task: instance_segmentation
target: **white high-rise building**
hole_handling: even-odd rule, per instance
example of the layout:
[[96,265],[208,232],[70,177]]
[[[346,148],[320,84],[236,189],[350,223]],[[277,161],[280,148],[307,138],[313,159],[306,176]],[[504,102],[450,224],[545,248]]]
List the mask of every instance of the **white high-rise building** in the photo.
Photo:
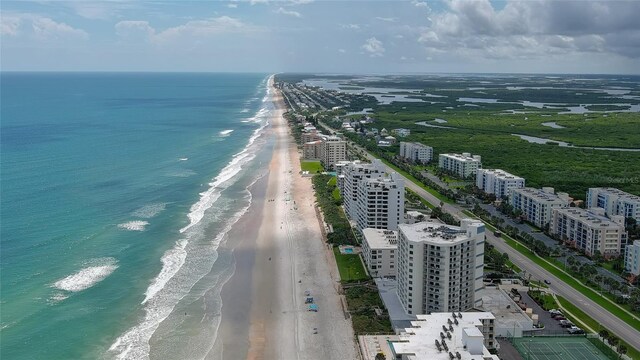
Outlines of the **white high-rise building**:
[[550,223],[552,215],[553,208],[563,208],[568,207],[572,199],[565,193],[555,193],[553,188],[547,187],[540,189],[525,187],[521,188],[512,189],[509,198],[510,203],[514,209],[519,209],[522,213],[523,218],[538,227],[543,228]]
[[469,360],[499,360],[499,356],[490,354],[490,350],[497,348],[497,341],[495,337],[495,316],[490,312],[441,312],[428,315],[418,315],[417,320],[411,322],[412,327],[406,328],[400,332],[398,341],[391,341],[391,346],[395,359],[406,360],[450,360],[454,359]]
[[632,243],[626,246],[625,263],[625,269],[629,272],[637,276],[640,276],[640,240],[637,240]]
[[633,218],[640,222],[640,197],[614,188],[590,188],[587,193],[587,207],[599,207],[605,209],[606,214],[610,216],[615,215],[620,215],[626,218]]
[[475,293],[482,288],[484,258],[485,224],[478,220],[462,219],[460,227],[445,225],[436,220],[431,220],[413,224],[403,224],[399,226],[398,247],[398,261],[397,290],[399,299],[405,311],[409,314],[424,314],[436,312],[464,311],[479,306],[482,299]]
[[396,264],[397,239],[398,231],[368,228],[362,230],[363,239],[362,244],[362,256],[368,269],[369,274],[373,277],[395,277],[397,269]]
[[357,216],[352,220],[356,220],[357,229],[361,231],[366,228],[371,228],[393,230],[397,230],[399,225],[404,221],[404,182],[400,176],[396,173],[392,173],[389,177],[375,177],[361,180],[358,185],[358,192],[355,212]]
[[320,159],[326,169],[330,169],[334,167],[336,163],[346,160],[347,157],[346,152],[346,143],[347,142],[336,136],[325,136],[327,135],[321,137],[321,157]]
[[476,186],[481,190],[489,194],[494,194],[499,199],[508,197],[510,193],[511,189],[522,188],[525,186],[525,179],[511,174],[500,169],[478,169],[476,175]]
[[346,215],[353,220],[356,221],[357,217],[357,207],[359,183],[364,179],[375,177],[380,177],[384,175],[384,167],[382,163],[379,159],[375,159],[372,163],[362,163],[358,161],[347,163],[340,163],[340,176],[344,178],[337,183],[342,185],[340,189]]
[[400,157],[407,159],[414,162],[425,163],[430,162],[433,158],[433,148],[420,143],[410,142],[400,142]]
[[599,213],[579,208],[554,208],[550,225],[550,232],[556,235],[576,248],[591,256],[598,252],[605,256],[619,256],[627,240],[627,233],[624,226],[624,219],[620,216],[614,217],[615,222],[604,216],[604,212],[601,208]]
[[439,154],[439,167],[444,170],[454,174],[464,179],[475,175],[478,169],[482,168],[481,160],[481,156],[477,155],[472,155],[469,153],[464,153],[460,154]]

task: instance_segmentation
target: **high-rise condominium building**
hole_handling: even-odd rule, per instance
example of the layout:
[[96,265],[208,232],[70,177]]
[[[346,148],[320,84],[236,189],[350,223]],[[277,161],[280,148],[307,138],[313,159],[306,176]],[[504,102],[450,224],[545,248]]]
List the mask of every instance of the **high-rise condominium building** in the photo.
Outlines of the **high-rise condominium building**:
[[398,247],[398,261],[397,290],[399,299],[405,311],[409,314],[424,314],[436,312],[464,311],[480,305],[481,299],[475,295],[482,287],[484,256],[485,226],[480,220],[462,219],[460,227],[445,225],[435,220],[411,224],[403,224],[399,226]]
[[343,140],[336,136],[322,136],[321,151],[322,156],[320,160],[325,168],[326,169],[330,169],[334,167],[336,163],[346,160],[346,141]]
[[417,163],[426,163],[430,162],[433,158],[433,148],[420,143],[410,142],[400,142],[400,157],[404,158]]
[[550,223],[553,209],[568,207],[572,199],[565,193],[555,193],[553,188],[547,187],[540,189],[526,187],[520,188],[512,189],[509,198],[510,203],[514,209],[521,210],[523,218],[538,227],[543,228]]
[[356,221],[357,217],[357,207],[359,183],[364,179],[376,177],[380,177],[384,175],[384,167],[381,161],[377,159],[370,163],[363,163],[358,161],[346,163],[340,162],[337,166],[338,182],[344,206],[345,212],[352,220]]
[[356,217],[353,219],[356,221],[358,230],[369,228],[397,230],[399,225],[404,221],[404,182],[397,173],[392,173],[390,176],[362,179],[358,185],[356,208]]

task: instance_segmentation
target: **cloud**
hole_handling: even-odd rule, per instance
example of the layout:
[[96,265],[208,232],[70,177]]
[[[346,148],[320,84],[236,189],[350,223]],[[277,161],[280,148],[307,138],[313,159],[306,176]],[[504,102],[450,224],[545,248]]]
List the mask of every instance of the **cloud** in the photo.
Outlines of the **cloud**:
[[423,1],[414,0],[411,2],[413,6],[419,7],[423,7],[429,9],[430,9],[428,3]]
[[268,0],[250,0],[250,4],[252,5],[261,4],[267,4],[268,2]]
[[364,50],[372,57],[380,57],[384,55],[385,49],[382,42],[378,40],[374,37],[367,39],[363,45],[360,47]]
[[344,53],[342,54],[346,53],[346,50],[344,49],[338,49],[339,54],[340,53]]
[[294,5],[302,5],[311,3],[315,0],[289,0],[289,4]]
[[230,8],[237,8],[238,6],[238,5],[234,3],[231,3],[227,4],[227,7]]
[[397,20],[397,18],[391,17],[375,17],[376,20],[378,20],[386,22],[396,22]]
[[593,1],[583,2],[544,0],[530,1],[508,1],[502,9],[496,10],[489,0],[451,0],[447,2],[448,10],[430,14],[430,25],[421,31],[418,40],[429,53],[447,53],[473,57],[532,59],[555,55],[583,53],[604,53],[608,52],[632,58],[640,57],[640,22],[635,18],[640,11],[640,2],[632,1]]
[[85,40],[89,38],[89,34],[84,30],[73,27],[63,22],[58,22],[48,17],[27,13],[19,13],[15,14],[1,14],[1,21],[0,34],[3,36],[17,37],[22,35],[31,37],[37,40],[50,42],[57,41]]
[[249,33],[263,30],[255,26],[244,23],[238,19],[226,16],[200,20],[192,20],[180,25],[160,31],[154,28],[146,21],[129,20],[118,22],[115,26],[116,33],[123,39],[136,40],[144,39],[156,44],[162,44],[174,41],[185,42],[183,41],[198,42],[199,40],[222,34],[239,33]]
[[341,28],[346,29],[354,30],[358,30],[360,29],[360,25],[356,24],[343,24],[342,23]]
[[301,18],[302,16],[299,12],[287,10],[282,7],[281,7],[275,11],[275,13],[294,17]]

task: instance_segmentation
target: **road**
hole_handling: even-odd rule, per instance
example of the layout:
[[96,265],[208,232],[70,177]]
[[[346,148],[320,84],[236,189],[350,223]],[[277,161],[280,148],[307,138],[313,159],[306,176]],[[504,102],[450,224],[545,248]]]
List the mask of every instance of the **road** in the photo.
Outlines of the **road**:
[[[492,232],[486,232],[486,241],[495,246],[501,253],[507,253],[510,260],[520,268],[540,280],[547,280],[551,281],[550,289],[570,302],[574,304],[604,327],[633,347],[640,350],[640,332],[615,316],[604,308],[542,268],[510,246],[503,239],[495,237]],[[399,174],[404,179],[406,187],[410,189],[430,203],[437,206],[441,201],[433,195],[417,185],[405,177]],[[444,203],[443,210],[459,218],[469,217],[462,213],[462,208],[454,204],[450,204]],[[385,170],[391,172],[396,171],[385,164]],[[372,160],[374,156],[365,151],[368,158]],[[364,151],[361,147],[352,143],[350,144],[356,148]],[[597,331],[600,329],[592,329]]]

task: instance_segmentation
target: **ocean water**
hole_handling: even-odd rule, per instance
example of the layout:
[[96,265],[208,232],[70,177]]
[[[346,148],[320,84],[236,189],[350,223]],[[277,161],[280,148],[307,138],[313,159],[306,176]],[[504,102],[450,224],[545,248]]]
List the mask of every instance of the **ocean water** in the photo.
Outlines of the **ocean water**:
[[218,251],[226,233],[251,204],[249,188],[266,170],[271,142],[266,129],[273,106],[267,86],[268,76],[259,74],[6,73],[1,74],[0,153],[1,157],[0,248],[0,359],[125,359],[164,358],[163,350],[191,358],[201,358],[211,349],[218,328],[220,311],[219,290],[233,272],[232,253]]

